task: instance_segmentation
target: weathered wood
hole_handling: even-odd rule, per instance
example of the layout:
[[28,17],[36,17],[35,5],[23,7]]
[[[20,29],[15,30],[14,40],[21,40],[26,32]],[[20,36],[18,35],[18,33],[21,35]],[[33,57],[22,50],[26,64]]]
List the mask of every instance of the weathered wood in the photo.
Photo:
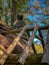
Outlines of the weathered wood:
[[[0,21],[0,31],[2,29],[6,31],[13,30],[11,28],[6,25],[7,24],[2,23],[2,21]],[[2,32],[2,31],[0,32],[1,34]],[[3,32],[4,32],[5,31],[3,31]]]
[[[8,32],[9,30],[11,30],[9,27],[8,31],[6,30]],[[43,27],[43,30],[45,27]],[[29,30],[26,30],[26,31],[29,31]],[[39,39],[42,39],[39,37]],[[48,29],[48,27],[46,29]],[[10,34],[9,32],[8,34]],[[42,26],[41,29],[42,29]],[[33,30],[34,28],[32,29]],[[40,27],[39,27],[40,28]]]
[[[11,14],[12,12],[11,17],[11,28],[13,28],[14,23],[16,20],[16,13],[17,5],[15,0],[12,0],[12,3]],[[15,8],[16,8],[16,9],[15,10]]]
[[39,29],[39,34],[42,40],[41,40],[43,48],[44,50],[45,45],[42,33]]
[[15,47],[18,43],[21,37],[26,29],[28,25],[24,26],[24,28],[22,30],[14,40],[12,43],[12,45],[11,43],[6,52],[7,54],[4,54],[1,58],[0,60],[2,61],[1,64],[1,65],[5,65],[4,64],[8,56],[8,53],[9,54],[13,51]]
[[20,64],[24,65],[25,61],[29,54],[29,50],[32,45],[33,39],[34,41],[35,34],[39,27],[38,23],[37,23],[35,28],[34,26],[34,30],[27,43],[27,45],[24,49],[24,50],[21,55],[19,61],[18,59],[18,63],[22,63]]
[[37,53],[36,49],[32,41],[32,48],[35,54]]
[[[24,65],[40,65],[40,64],[43,54],[30,54],[32,55],[28,56],[26,60]],[[10,54],[6,62],[5,61],[5,65],[16,65],[16,64],[18,60],[20,55],[12,54],[11,56]]]
[[49,64],[49,28],[48,30],[46,43],[44,49],[44,54],[42,59],[42,63],[44,63],[44,62]]
[[[18,33],[22,30],[8,30],[10,31],[1,32],[5,34],[11,34]],[[46,29],[44,30],[48,29],[49,25],[45,26],[39,26],[39,30],[43,30]],[[32,28],[27,28],[26,31],[33,31],[34,27],[30,27]]]

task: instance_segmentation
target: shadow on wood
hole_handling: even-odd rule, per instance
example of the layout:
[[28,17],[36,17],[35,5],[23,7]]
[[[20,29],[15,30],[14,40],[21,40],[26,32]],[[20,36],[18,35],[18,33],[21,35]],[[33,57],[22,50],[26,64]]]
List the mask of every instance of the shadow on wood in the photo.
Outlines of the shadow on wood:
[[[25,65],[40,65],[40,64],[43,54],[31,54],[26,60]],[[5,63],[5,65],[16,65],[16,64],[18,60],[20,55],[19,55],[14,54],[10,55]],[[17,65],[18,65],[18,64],[17,63]],[[21,65],[21,64],[20,63],[20,65]]]

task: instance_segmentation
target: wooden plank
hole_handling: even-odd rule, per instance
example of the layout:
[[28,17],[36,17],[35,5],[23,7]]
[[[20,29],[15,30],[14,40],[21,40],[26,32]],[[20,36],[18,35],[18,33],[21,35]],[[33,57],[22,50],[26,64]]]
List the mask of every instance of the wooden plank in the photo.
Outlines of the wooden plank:
[[[24,65],[40,65],[40,64],[43,54],[32,54],[29,56],[28,57],[26,60]],[[16,65],[16,64],[18,60],[20,55],[14,54],[11,55],[10,54],[6,62],[5,61],[5,65]]]

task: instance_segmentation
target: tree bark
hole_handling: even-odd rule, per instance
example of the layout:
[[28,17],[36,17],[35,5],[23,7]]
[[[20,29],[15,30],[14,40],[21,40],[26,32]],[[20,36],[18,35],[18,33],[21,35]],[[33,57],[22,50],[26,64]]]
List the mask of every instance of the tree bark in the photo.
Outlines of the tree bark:
[[12,29],[14,24],[13,23],[15,22],[16,18],[16,11],[17,5],[15,0],[12,0],[12,4],[11,15],[11,27]]
[[27,45],[24,50],[20,57],[20,60],[19,58],[18,63],[22,64],[23,65],[24,65],[25,61],[29,54],[29,49],[32,45],[33,39],[34,41],[35,33],[38,29],[39,27],[37,24],[35,28],[34,28],[32,36],[30,36],[29,41],[28,39]]
[[42,59],[42,63],[48,63],[49,65],[49,30],[48,28],[47,38],[44,50],[44,53]]

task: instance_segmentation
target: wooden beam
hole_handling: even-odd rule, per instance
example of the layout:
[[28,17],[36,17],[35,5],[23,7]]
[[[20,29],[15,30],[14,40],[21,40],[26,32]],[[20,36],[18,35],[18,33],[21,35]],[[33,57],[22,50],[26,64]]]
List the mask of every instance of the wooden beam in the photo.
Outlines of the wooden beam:
[[[18,33],[22,30],[10,30],[12,29],[9,30],[4,32],[0,32],[3,34],[13,34]],[[39,26],[39,29],[37,30],[47,30],[49,27],[49,25],[45,26]],[[32,28],[27,28],[26,31],[33,31],[34,27],[30,27]]]
[[[30,56],[28,56],[26,60],[24,65],[40,65],[43,54],[44,53],[39,53],[41,54],[30,54]],[[6,59],[5,65],[16,65],[17,61],[18,60],[20,55],[16,54],[13,54],[9,55],[9,56],[7,60]]]
[[26,25],[26,27],[25,25],[21,31],[13,41],[12,44],[11,43],[6,51],[7,54],[4,54],[1,58],[1,63],[0,64],[3,65],[4,65],[5,62],[9,54],[11,54],[15,47],[18,43],[20,39],[24,33],[28,25]]

